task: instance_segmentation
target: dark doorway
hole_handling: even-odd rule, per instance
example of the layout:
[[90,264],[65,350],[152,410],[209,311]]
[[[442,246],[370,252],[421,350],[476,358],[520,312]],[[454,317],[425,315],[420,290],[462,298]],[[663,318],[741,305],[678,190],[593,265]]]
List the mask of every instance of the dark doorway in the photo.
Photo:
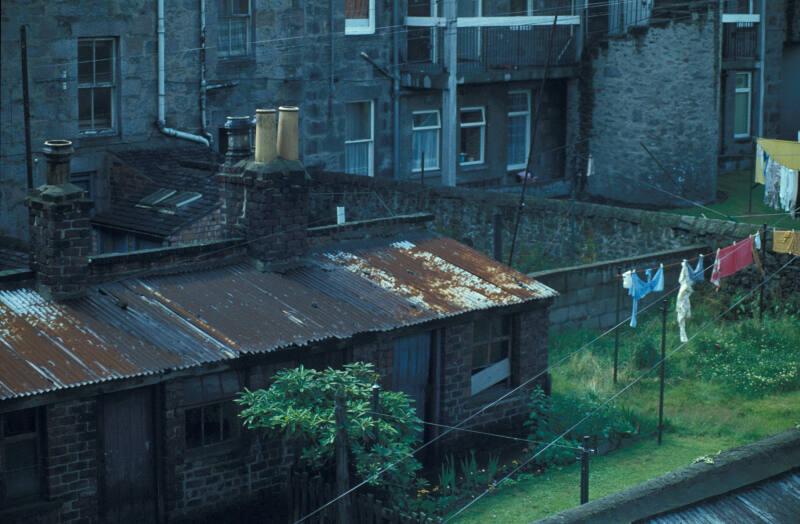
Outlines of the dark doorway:
[[104,522],[111,524],[132,523],[147,524],[156,523],[155,455],[155,441],[153,427],[153,392],[149,387],[104,396],[102,401]]
[[431,333],[422,334],[399,338],[395,340],[393,362],[393,389],[406,393],[413,399],[417,410],[417,415],[421,420],[426,420],[426,412],[428,381],[430,370]]

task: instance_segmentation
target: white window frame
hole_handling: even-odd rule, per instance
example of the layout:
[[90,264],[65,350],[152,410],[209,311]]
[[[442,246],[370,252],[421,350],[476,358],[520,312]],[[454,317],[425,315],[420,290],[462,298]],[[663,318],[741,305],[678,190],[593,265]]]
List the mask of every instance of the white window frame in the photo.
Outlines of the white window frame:
[[[459,162],[460,166],[480,165],[485,163],[485,153],[486,131],[486,115],[485,106],[476,106],[472,107],[464,107],[459,110],[459,130],[463,133],[463,129],[479,127],[480,129],[480,159],[471,161]],[[466,112],[474,112],[479,110],[481,113],[481,122],[475,123],[471,122],[467,123],[463,123],[461,116]]]
[[[734,72],[734,86],[735,90],[734,99],[734,113],[733,118],[734,134],[734,138],[747,138],[751,136],[752,103],[752,72]],[[736,122],[737,118],[736,109],[737,109],[736,98],[743,93],[747,93],[747,129],[746,133],[736,133]],[[745,75],[748,81],[748,87],[744,88],[739,88],[737,80],[740,75]]]
[[[111,55],[112,57],[111,82],[97,82],[93,75],[92,83],[78,83],[78,90],[85,89],[90,89],[92,93],[91,109],[92,111],[92,128],[80,128],[80,114],[78,118],[79,132],[83,135],[93,135],[112,134],[116,132],[117,126],[117,66],[117,48],[118,50],[117,38],[113,37],[82,37],[78,38],[78,47],[81,42],[92,41],[92,52],[93,72],[94,70],[96,42],[101,41],[110,41],[112,45]],[[98,88],[111,88],[111,94],[110,106],[111,118],[110,127],[99,128],[95,127],[94,108],[95,110],[94,97],[94,91]],[[79,71],[76,75],[78,79],[80,75]]]
[[507,170],[509,171],[523,169],[527,168],[527,163],[530,153],[531,122],[532,104],[532,99],[531,90],[511,90],[509,93],[509,100],[514,95],[525,94],[527,101],[527,111],[508,111],[507,113],[509,126],[512,117],[526,116],[525,135],[525,162],[521,164],[511,164],[507,163]]
[[375,34],[375,21],[376,17],[375,4],[375,0],[369,0],[368,15],[368,19],[353,19],[345,18],[345,35],[360,35]]
[[[219,35],[217,39],[217,57],[224,60],[233,59],[238,59],[249,56],[251,43],[253,0],[248,0],[248,12],[244,14],[224,13],[220,12],[218,18],[218,31],[222,31],[222,24],[227,24],[228,36],[228,45],[227,50],[223,50],[219,43]],[[245,25],[246,29],[245,36],[245,49],[243,54],[231,54],[230,51],[231,38],[230,25],[233,19],[245,19]],[[228,0],[222,0],[221,4],[225,4]]]
[[[352,104],[369,103],[369,119],[370,139],[345,140],[345,155],[347,155],[347,145],[352,144],[369,143],[368,160],[368,177],[374,177],[374,150],[375,128],[375,123],[374,100],[359,100],[355,101],[346,102],[346,104]],[[346,160],[344,165],[347,165]]]
[[[435,167],[424,168],[427,171],[434,171],[440,169],[440,158],[441,136],[442,123],[440,111],[438,110],[425,110],[412,112],[412,145],[413,143],[413,134],[417,131],[425,131],[436,130],[436,144],[435,153],[436,163]],[[423,126],[417,127],[414,123],[414,116],[425,114],[436,114],[437,120],[437,125],[429,126]],[[422,171],[422,164],[419,169],[412,167],[412,172],[417,173]],[[416,159],[412,158],[411,165],[413,166]],[[412,146],[412,156],[413,154],[413,144]]]

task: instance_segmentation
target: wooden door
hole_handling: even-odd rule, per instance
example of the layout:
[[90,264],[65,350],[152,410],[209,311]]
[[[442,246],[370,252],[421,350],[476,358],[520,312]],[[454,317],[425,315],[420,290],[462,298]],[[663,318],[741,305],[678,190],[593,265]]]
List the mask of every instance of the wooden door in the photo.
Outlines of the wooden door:
[[133,523],[144,524],[156,522],[155,456],[155,443],[153,427],[154,413],[153,394],[151,388],[141,388],[104,396],[102,402],[103,456],[103,494],[104,522],[111,524]]
[[426,420],[427,393],[430,370],[431,336],[429,333],[395,339],[393,362],[393,388],[409,395],[414,401],[418,416],[421,420]]

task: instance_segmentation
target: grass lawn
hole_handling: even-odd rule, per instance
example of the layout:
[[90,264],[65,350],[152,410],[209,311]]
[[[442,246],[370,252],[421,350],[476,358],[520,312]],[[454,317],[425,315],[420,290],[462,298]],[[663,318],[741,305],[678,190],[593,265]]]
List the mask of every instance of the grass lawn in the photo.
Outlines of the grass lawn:
[[[725,220],[727,216],[731,220],[748,223],[773,225],[778,224],[783,227],[790,227],[800,225],[800,219],[793,219],[786,214],[780,215],[780,210],[771,208],[764,204],[764,185],[758,185],[752,192],[752,210],[748,210],[749,200],[749,191],[753,184],[753,172],[751,170],[733,172],[722,175],[718,178],[718,191],[724,192],[727,198],[722,202],[704,206],[718,212],[717,213],[696,206],[667,210],[670,213],[692,216],[704,216],[708,218]],[[763,216],[742,216],[744,215],[765,215]]]
[[[711,366],[701,371],[694,352],[701,351],[692,342],[668,359],[665,399],[665,429],[663,446],[658,447],[652,433],[657,416],[658,374],[654,372],[620,395],[619,406],[636,414],[642,422],[642,436],[610,454],[591,458],[590,498],[594,499],[620,491],[673,470],[689,465],[697,458],[754,441],[800,425],[800,388],[796,377],[793,383],[762,394],[753,394],[722,380],[713,380]],[[553,395],[594,394],[600,399],[608,398],[642,374],[642,366],[637,365],[643,350],[653,351],[660,342],[660,323],[655,313],[635,330],[627,328],[621,334],[619,383],[614,386],[611,376],[614,336],[606,336],[582,351],[574,352],[597,336],[596,331],[576,330],[551,334],[551,364],[565,357],[564,363],[553,369]],[[532,521],[575,506],[579,501],[579,468],[576,463],[567,466],[550,468],[540,475],[523,475],[510,486],[502,487],[476,503],[454,521],[461,523],[502,522],[512,524]],[[699,293],[693,298],[694,314],[689,331],[703,329],[708,333],[703,347],[713,346],[718,335],[722,345],[720,351],[729,351],[723,340],[725,331],[731,332],[736,322],[714,322],[716,296]],[[791,338],[781,350],[772,339],[753,338],[781,352],[774,361],[785,361],[794,370],[800,366],[800,319],[795,313],[782,316],[774,322],[776,338]],[[672,312],[667,341],[668,350],[679,345]],[[750,340],[735,351],[751,352]],[[737,334],[729,337],[736,344]],[[752,372],[766,374],[765,369]]]

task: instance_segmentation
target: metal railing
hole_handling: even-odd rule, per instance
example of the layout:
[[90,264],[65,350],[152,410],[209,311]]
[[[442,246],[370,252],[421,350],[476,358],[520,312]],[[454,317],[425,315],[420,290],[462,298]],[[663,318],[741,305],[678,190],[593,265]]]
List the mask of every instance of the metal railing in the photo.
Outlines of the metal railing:
[[633,27],[645,26],[649,24],[653,9],[654,0],[617,0],[609,2],[608,6],[609,26],[609,34],[623,34]]
[[[458,48],[457,52],[459,72],[472,73],[498,71],[510,71],[534,67],[544,67],[547,60],[548,43],[552,25],[548,24],[537,25],[468,27],[458,27]],[[409,27],[407,39],[406,60],[406,69],[429,72],[442,69],[442,61],[444,46],[444,29],[437,27]],[[575,65],[579,60],[579,39],[580,25],[557,25],[555,29],[551,64],[556,66]]]
[[728,59],[757,59],[759,50],[758,44],[759,38],[759,30],[758,23],[750,22],[723,23],[723,58]]

